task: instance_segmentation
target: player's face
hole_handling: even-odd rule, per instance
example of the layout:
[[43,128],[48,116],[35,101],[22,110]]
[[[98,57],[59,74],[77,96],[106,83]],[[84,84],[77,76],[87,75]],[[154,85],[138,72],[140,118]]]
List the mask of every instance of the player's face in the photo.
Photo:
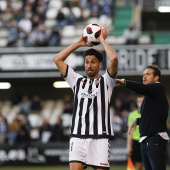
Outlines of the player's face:
[[158,76],[154,76],[154,70],[149,68],[148,68],[144,70],[143,75],[143,84],[149,84],[157,82],[159,77]]
[[87,57],[86,55],[85,62],[85,69],[86,73],[89,78],[97,78],[99,77],[98,72],[99,74],[99,70],[101,67],[102,63],[100,62],[99,61],[94,55],[88,55]]

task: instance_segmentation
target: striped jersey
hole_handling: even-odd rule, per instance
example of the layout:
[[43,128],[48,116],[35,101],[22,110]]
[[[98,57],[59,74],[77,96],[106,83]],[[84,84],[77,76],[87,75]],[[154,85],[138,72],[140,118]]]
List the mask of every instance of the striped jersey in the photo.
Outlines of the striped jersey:
[[101,138],[107,138],[112,139],[114,135],[112,127],[112,122],[110,114],[110,101],[113,89],[116,79],[117,78],[111,78],[107,70],[102,76],[101,76],[97,79],[92,79],[88,78],[76,73],[70,66],[67,66],[66,76],[64,78],[68,83],[72,89],[74,94],[74,107],[73,112],[71,132],[70,137],[87,138],[92,138],[96,139]]

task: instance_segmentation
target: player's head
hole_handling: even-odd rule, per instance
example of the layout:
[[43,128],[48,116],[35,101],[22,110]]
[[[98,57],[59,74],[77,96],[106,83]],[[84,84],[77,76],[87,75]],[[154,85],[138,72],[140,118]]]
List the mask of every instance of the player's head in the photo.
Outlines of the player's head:
[[92,48],[90,49],[88,49],[84,54],[85,57],[89,55],[94,55],[99,61],[100,62],[104,61],[103,60],[103,56],[102,52],[99,51]]
[[161,72],[158,66],[150,65],[151,66],[147,66],[144,71],[143,74],[143,83],[146,84],[154,83],[159,81],[161,76]]
[[98,74],[100,69],[102,65],[103,58],[103,54],[100,52],[92,48],[88,50],[87,50],[84,55],[85,55],[85,69],[86,73],[89,78],[98,78]]

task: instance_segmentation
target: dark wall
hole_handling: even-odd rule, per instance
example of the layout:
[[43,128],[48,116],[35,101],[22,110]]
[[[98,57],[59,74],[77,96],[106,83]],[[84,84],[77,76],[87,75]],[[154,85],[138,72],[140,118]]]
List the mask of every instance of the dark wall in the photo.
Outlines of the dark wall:
[[10,89],[6,90],[0,90],[1,95],[0,96],[0,100],[11,100],[15,103],[19,100],[20,100],[22,95],[25,94],[29,96],[29,98],[31,98],[35,95],[40,95],[42,100],[43,99],[45,100],[48,99],[53,99],[55,100],[60,99],[67,93],[72,94],[72,90],[70,88],[64,89],[57,89],[53,87],[53,82],[55,82],[57,80],[63,80],[59,78],[58,79],[52,78],[37,78],[33,79],[33,78],[31,79],[9,79],[3,80],[10,82],[12,87]]

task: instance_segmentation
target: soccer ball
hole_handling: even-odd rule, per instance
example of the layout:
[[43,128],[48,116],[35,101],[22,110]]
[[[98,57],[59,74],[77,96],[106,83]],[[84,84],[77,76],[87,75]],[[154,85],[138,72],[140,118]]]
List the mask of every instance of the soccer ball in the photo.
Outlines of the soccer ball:
[[98,45],[100,44],[100,40],[99,39],[101,33],[101,29],[102,27],[98,24],[93,24],[95,23],[91,24],[90,24],[86,26],[83,32],[83,36],[86,43],[91,46]]

